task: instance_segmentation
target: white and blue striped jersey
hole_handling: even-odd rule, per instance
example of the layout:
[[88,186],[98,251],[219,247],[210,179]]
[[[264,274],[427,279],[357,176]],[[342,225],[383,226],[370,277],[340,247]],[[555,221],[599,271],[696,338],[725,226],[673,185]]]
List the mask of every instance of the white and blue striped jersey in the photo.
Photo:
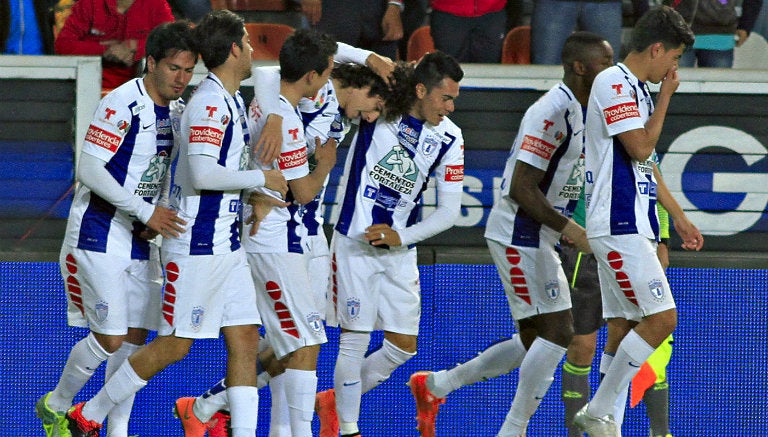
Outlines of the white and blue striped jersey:
[[434,175],[438,192],[463,192],[464,157],[463,152],[464,144],[461,130],[446,117],[438,126],[433,126],[407,114],[390,123],[381,118],[374,123],[362,121],[348,153],[339,193],[340,212],[335,229],[348,237],[364,241],[365,229],[374,224],[385,223],[395,230],[401,230],[417,223],[420,219],[422,193],[426,188],[430,175]]
[[163,251],[193,255],[223,254],[237,250],[240,246],[239,225],[241,221],[241,190],[196,190],[193,186],[188,156],[203,155],[215,158],[218,165],[232,171],[247,170],[250,153],[250,135],[245,105],[238,91],[234,97],[227,92],[218,78],[211,72],[196,88],[181,118],[179,156],[173,167],[170,201],[171,207],[177,210],[180,217],[187,221],[186,231],[177,238],[163,240]]
[[506,162],[501,185],[501,194],[495,201],[487,222],[485,237],[508,246],[538,247],[555,245],[560,237],[560,233],[536,221],[509,196],[509,189],[517,162],[521,161],[545,172],[539,187],[553,207],[568,218],[572,215],[581,192],[584,181],[584,161],[583,142],[584,120],[582,107],[569,88],[560,82],[540,98],[526,111]]
[[[247,252],[252,253],[303,253],[301,239],[305,232],[298,211],[302,207],[295,202],[289,189],[286,201],[292,203],[287,207],[274,207],[262,220],[256,235],[247,237],[244,244]],[[266,166],[260,163],[257,156],[252,157],[251,168],[272,169],[280,169],[287,181],[301,178],[309,174],[308,151],[301,115],[284,97],[279,96],[279,105],[275,114],[282,117],[282,130],[283,142],[279,157],[274,163]],[[254,123],[252,132],[255,139],[259,136],[266,122],[267,117],[263,117],[256,110],[258,103],[252,103],[250,116]],[[280,194],[266,188],[259,188],[256,190],[280,199]]]
[[[173,144],[172,117],[177,122],[183,108],[183,101],[173,101],[169,107],[158,106],[154,103],[144,86],[143,79],[137,78],[122,85],[103,98],[87,131],[81,152],[97,157],[106,162],[106,170],[121,186],[150,203],[159,195],[163,179],[170,165]],[[70,211],[64,243],[85,250],[107,253],[143,260],[149,259],[149,242],[137,236],[146,226],[135,217],[131,216],[94,193],[83,184],[78,184]]]
[[653,111],[653,102],[647,85],[636,78],[626,66],[620,63],[601,72],[594,81],[589,99],[586,122],[585,155],[586,181],[585,185],[586,223],[587,236],[591,238],[612,235],[638,234],[658,241],[659,227],[656,205],[657,198],[652,156],[642,162],[635,161],[629,156],[618,137],[620,133],[643,128]]

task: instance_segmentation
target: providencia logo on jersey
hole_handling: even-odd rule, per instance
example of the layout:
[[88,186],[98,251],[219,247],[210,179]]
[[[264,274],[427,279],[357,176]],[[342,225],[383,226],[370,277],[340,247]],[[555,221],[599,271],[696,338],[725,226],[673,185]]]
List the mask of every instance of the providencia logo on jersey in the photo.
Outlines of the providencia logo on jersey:
[[402,146],[398,144],[375,165],[369,176],[381,184],[399,192],[406,194],[410,194],[413,192],[419,171],[417,166],[409,154]]

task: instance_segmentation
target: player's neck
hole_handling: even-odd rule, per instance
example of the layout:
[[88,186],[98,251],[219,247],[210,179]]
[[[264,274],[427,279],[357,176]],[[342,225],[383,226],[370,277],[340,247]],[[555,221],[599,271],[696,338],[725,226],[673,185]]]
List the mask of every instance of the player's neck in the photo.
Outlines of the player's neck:
[[646,82],[648,78],[648,73],[652,60],[649,54],[649,50],[647,48],[645,51],[641,52],[634,51],[629,53],[624,59],[623,63],[638,80],[642,82]]
[[226,63],[221,66],[211,69],[210,72],[214,74],[221,82],[224,88],[233,97],[240,87],[241,79],[240,75],[234,68],[227,68]]
[[288,82],[281,79],[280,84],[280,94],[290,103],[292,107],[297,107],[299,102],[302,97],[306,97],[301,83],[301,81],[293,82]]

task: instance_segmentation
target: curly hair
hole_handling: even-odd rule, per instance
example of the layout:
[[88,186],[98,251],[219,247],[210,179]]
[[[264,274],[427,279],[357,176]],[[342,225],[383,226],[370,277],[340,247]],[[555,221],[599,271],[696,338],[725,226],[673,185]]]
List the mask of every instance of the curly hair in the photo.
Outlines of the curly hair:
[[363,65],[353,64],[339,64],[335,66],[331,73],[331,77],[339,81],[342,88],[354,88],[361,89],[370,86],[369,97],[377,96],[381,97],[385,101],[390,98],[390,91],[389,87],[385,81],[368,67]]
[[391,121],[400,116],[406,115],[418,100],[416,92],[416,83],[415,70],[412,64],[401,61],[397,63],[393,72],[389,78],[390,96],[385,103],[384,116],[387,121]]

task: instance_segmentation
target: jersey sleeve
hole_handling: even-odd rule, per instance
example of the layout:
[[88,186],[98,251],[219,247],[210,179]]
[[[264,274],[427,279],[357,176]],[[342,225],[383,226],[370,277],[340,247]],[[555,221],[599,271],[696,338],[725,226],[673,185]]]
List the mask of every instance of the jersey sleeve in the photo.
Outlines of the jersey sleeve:
[[[278,167],[282,172],[287,181],[301,178],[309,174],[308,153],[303,124],[297,115],[286,113],[287,109],[283,108],[283,143],[280,155],[278,158]],[[284,106],[290,104],[283,102]]]
[[107,162],[112,158],[121,146],[125,136],[131,128],[132,113],[127,104],[121,102],[114,93],[106,96],[100,103],[93,119],[86,133],[83,145],[82,151]]
[[444,141],[449,142],[448,150],[435,168],[435,175],[436,187],[439,192],[463,192],[464,168],[464,142],[462,134],[460,130],[456,129],[443,133]]
[[566,107],[561,108],[549,102],[540,101],[541,103],[533,106],[528,110],[523,119],[520,128],[521,133],[517,160],[524,162],[538,169],[546,171],[552,158],[557,150],[562,144],[566,136],[567,128],[565,117]]
[[271,66],[267,67],[259,67],[254,70],[254,97],[249,107],[249,116],[254,122],[258,122],[261,117],[267,117],[268,115],[279,111],[279,106],[280,75],[278,67]]
[[228,125],[233,121],[224,97],[214,94],[210,94],[205,97],[190,101],[185,110],[188,115],[189,133],[188,155],[207,155],[218,159],[221,155],[224,133]]
[[615,136],[621,133],[635,129],[644,128],[644,123],[636,99],[636,91],[629,81],[623,76],[620,70],[615,70],[612,74],[598,75],[593,84],[593,97],[602,115],[602,122],[609,136]]

